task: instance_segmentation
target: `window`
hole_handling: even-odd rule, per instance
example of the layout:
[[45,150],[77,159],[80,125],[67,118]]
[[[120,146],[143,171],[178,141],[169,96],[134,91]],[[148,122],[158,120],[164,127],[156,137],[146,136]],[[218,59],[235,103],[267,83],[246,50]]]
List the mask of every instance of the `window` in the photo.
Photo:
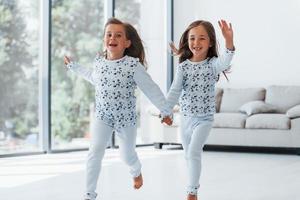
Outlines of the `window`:
[[18,0],[0,0],[0,98],[0,154],[6,154],[37,151],[40,149],[39,140],[38,100],[39,68],[39,28],[39,1],[33,0],[24,1]]
[[[144,41],[148,67],[148,72],[165,93],[164,83],[165,84],[164,56],[164,20],[165,4],[162,0],[87,0],[83,1],[63,0],[51,0],[50,6],[47,1],[29,0],[25,1],[17,0],[0,0],[0,126],[0,155],[7,154],[39,152],[43,150],[59,150],[84,148],[88,147],[90,135],[90,127],[94,118],[94,87],[88,82],[65,69],[63,62],[63,56],[68,55],[75,61],[86,67],[91,67],[97,52],[102,50],[103,29],[106,17],[104,13],[110,14],[111,5],[115,5],[115,16],[134,25]],[[137,89],[138,136],[137,144],[148,144],[154,142],[151,138],[158,128],[150,125],[146,111],[150,103],[142,93]],[[50,11],[50,43],[48,45],[48,15]],[[48,119],[48,93],[50,97],[50,119]],[[45,135],[48,131],[48,120],[51,129],[49,135]],[[48,58],[48,50],[45,46],[50,47],[50,57]],[[152,31],[153,27],[162,31]],[[50,91],[48,91],[48,80],[50,84]],[[41,134],[41,126],[45,132]],[[48,59],[50,68],[48,73]],[[153,6],[153,10],[148,8]],[[40,120],[39,115],[43,116]]]
[[103,1],[99,0],[76,1],[70,0],[53,0],[52,3],[51,21],[52,25],[51,46],[51,121],[52,149],[62,149],[88,147],[88,143],[90,135],[90,125],[93,118],[94,102],[94,87],[90,83],[66,70],[63,63],[64,54],[70,56],[74,61],[78,62],[85,67],[92,67],[93,61],[97,52],[102,50],[103,24],[104,16]]

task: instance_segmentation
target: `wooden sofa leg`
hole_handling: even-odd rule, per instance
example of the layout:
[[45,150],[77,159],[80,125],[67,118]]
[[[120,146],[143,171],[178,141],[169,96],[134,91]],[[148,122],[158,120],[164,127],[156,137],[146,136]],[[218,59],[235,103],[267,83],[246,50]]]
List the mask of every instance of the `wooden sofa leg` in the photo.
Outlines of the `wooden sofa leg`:
[[154,148],[157,149],[162,149],[163,143],[154,143]]

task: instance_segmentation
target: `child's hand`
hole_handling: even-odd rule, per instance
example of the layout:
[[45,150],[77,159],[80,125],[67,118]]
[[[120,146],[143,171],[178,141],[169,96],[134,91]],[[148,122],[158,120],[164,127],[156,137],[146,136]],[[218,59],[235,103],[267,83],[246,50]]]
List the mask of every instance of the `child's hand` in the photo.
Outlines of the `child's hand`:
[[68,56],[64,56],[64,64],[67,65],[71,62],[70,58]]
[[231,49],[229,50],[234,50],[233,37],[233,31],[231,23],[227,24],[228,23],[224,20],[219,20],[221,21],[218,21],[219,26],[222,32],[223,36],[225,39],[226,44],[226,48]]
[[170,126],[171,126],[173,122],[170,116],[168,116],[164,117],[161,121],[161,123],[164,123]]

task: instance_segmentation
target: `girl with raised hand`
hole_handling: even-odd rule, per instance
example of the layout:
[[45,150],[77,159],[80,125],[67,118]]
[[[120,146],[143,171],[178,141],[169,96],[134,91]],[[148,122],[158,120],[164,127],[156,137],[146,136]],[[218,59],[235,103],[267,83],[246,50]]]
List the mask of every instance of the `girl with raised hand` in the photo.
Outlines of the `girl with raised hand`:
[[176,75],[168,94],[167,99],[170,111],[179,100],[181,119],[180,123],[182,143],[184,149],[185,157],[187,163],[188,175],[187,200],[197,200],[197,192],[200,185],[201,161],[201,156],[205,142],[211,129],[213,122],[215,110],[215,84],[219,78],[219,74],[229,69],[232,58],[234,54],[233,32],[232,25],[221,19],[218,23],[225,40],[226,49],[219,57],[218,53],[215,30],[213,26],[210,22],[202,20],[197,20],[190,24],[181,37],[178,50],[173,43],[171,47],[175,55],[179,55],[179,65],[177,69]]

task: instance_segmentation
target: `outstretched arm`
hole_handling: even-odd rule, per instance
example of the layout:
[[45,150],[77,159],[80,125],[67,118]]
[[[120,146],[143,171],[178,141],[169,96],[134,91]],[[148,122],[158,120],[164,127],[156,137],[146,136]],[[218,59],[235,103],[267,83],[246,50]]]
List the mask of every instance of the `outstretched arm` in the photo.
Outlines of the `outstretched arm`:
[[181,66],[178,66],[176,72],[176,74],[169,91],[167,97],[167,99],[168,109],[173,110],[174,107],[177,102],[178,104],[178,100],[181,94],[182,90],[183,80],[183,76],[182,71],[180,67]]
[[134,79],[137,85],[148,98],[160,111],[163,117],[170,115],[171,115],[171,113],[168,109],[165,97],[164,95],[157,84],[153,81],[151,77],[146,71],[143,65],[139,63],[136,68],[135,71],[134,75]]
[[69,69],[75,73],[81,76],[86,80],[93,84],[94,85],[93,75],[92,77],[93,70],[89,69],[78,64],[73,62],[72,61],[68,56],[64,56],[64,63],[67,68],[68,69]]
[[[173,109],[173,108],[178,101],[179,98],[181,94],[182,89],[183,75],[181,69],[180,71],[180,67],[178,67],[177,70],[175,78],[169,91],[167,97],[167,109],[172,111]],[[170,126],[170,124],[171,126],[173,121],[171,117],[167,116],[162,118],[161,123],[165,123]]]
[[232,24],[230,23],[228,24],[225,20],[222,20],[218,21],[219,26],[222,32],[222,34],[225,40],[226,48],[233,51],[234,50],[233,33]]

